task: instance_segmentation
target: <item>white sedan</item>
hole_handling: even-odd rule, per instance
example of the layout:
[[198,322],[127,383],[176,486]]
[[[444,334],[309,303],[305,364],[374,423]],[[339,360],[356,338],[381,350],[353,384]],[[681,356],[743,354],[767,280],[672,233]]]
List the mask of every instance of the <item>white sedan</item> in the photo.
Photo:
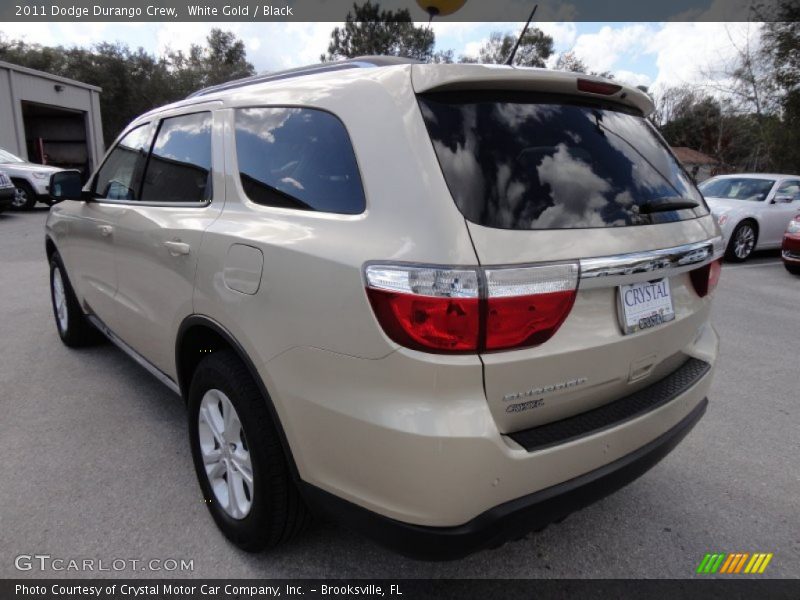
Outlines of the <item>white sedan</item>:
[[736,174],[718,176],[703,182],[699,187],[711,211],[716,218],[725,238],[727,259],[738,262],[744,261],[756,250],[780,248],[784,232],[789,222],[800,210],[800,176],[773,174]]

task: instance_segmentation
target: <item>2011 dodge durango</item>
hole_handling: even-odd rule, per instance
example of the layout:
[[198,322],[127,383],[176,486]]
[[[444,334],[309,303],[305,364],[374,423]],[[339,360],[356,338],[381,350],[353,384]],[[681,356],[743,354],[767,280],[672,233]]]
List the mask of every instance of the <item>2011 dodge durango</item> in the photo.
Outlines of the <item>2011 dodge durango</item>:
[[329,515],[408,555],[432,559],[456,558],[525,535],[621,487],[649,469],[684,437],[705,411],[719,341],[708,319],[725,245],[701,195],[647,119],[652,100],[640,90],[575,73],[479,65],[425,65],[397,59],[367,57],[222,84],[137,118],[121,135],[83,190],[76,172],[53,174],[50,191],[58,201],[47,219],[46,244],[56,325],[66,346],[88,344],[104,334],[187,401],[189,440],[202,493],[220,530],[238,546],[254,552],[286,541],[303,529],[311,514]]

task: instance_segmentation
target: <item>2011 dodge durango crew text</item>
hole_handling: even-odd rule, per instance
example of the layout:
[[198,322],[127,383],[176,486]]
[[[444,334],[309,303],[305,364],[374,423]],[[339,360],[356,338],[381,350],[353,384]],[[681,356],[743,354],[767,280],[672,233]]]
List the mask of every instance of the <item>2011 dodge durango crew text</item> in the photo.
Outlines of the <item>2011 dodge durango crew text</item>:
[[479,65],[425,65],[399,59],[369,57],[225,83],[139,117],[123,132],[84,189],[73,171],[53,174],[50,187],[56,200],[45,227],[57,331],[68,347],[91,343],[100,331],[187,401],[191,449],[200,485],[217,525],[235,544],[252,551],[276,545],[302,530],[311,514],[331,515],[402,553],[431,559],[454,558],[522,536],[612,492],[642,474],[675,446],[704,413],[719,341],[709,322],[710,298],[719,276],[723,241],[702,197],[645,117],[653,109],[649,97],[635,89],[572,73]]

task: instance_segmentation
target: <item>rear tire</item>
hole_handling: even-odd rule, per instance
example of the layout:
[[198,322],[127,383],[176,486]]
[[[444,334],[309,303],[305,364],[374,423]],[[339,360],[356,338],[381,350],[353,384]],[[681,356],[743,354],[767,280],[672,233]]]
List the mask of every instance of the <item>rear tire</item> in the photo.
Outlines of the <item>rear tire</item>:
[[794,275],[800,275],[800,266],[796,265],[792,265],[786,262],[783,263],[785,267],[788,272]]
[[31,187],[26,181],[14,180],[13,182],[16,187],[16,191],[14,199],[12,201],[12,207],[17,210],[31,210],[37,202],[35,193]]
[[81,347],[95,344],[102,340],[102,336],[87,319],[82,310],[67,276],[61,257],[56,253],[50,259],[50,277],[51,299],[57,330],[63,343],[70,347]]
[[189,391],[189,430],[191,449],[196,472],[206,505],[218,527],[229,540],[245,551],[256,552],[287,542],[305,529],[310,520],[310,515],[293,481],[288,461],[264,397],[246,367],[232,350],[222,350],[204,358],[195,371]]
[[725,256],[729,261],[736,262],[744,262],[750,257],[755,249],[758,238],[758,232],[757,227],[753,221],[747,220],[738,224],[734,230],[729,241]]

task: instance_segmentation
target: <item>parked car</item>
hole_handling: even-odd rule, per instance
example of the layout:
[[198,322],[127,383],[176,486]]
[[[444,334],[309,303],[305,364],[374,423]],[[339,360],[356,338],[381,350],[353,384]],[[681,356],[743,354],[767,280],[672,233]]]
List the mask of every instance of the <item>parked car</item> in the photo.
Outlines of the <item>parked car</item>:
[[456,558],[538,529],[625,485],[652,467],[687,434],[705,411],[719,342],[708,317],[723,250],[721,234],[697,189],[645,118],[654,108],[648,95],[634,88],[573,73],[478,65],[432,65],[369,57],[224,84],[139,117],[124,131],[82,192],[77,171],[53,174],[51,186],[58,200],[47,220],[46,243],[56,328],[66,346],[90,343],[99,329],[188,404],[189,440],[200,485],[217,526],[237,545],[253,552],[290,539],[315,512],[340,520],[402,553],[425,558]]
[[16,188],[6,173],[0,170],[0,213],[10,207],[15,196]]
[[756,250],[780,248],[784,231],[789,221],[800,208],[800,176],[775,174],[737,174],[714,177],[700,184],[699,188],[716,218],[725,238],[727,259],[736,262],[744,262]]
[[783,238],[782,249],[782,257],[784,265],[789,272],[796,275],[800,275],[800,214],[797,214],[789,223]]
[[0,147],[0,166],[12,180],[16,188],[15,197],[12,202],[12,207],[19,210],[27,210],[33,208],[38,201],[50,205],[52,200],[49,194],[48,185],[50,176],[54,173],[63,170],[56,167],[31,163],[5,150]]

